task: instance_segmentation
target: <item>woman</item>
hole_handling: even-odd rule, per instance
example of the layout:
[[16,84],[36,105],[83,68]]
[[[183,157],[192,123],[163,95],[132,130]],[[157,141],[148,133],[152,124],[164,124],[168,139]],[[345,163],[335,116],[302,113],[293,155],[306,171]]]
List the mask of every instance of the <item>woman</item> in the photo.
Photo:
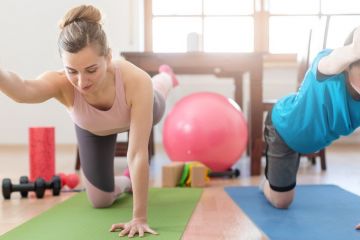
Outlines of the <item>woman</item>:
[[[49,71],[44,73],[35,80],[24,80],[14,73],[0,69],[0,90],[14,100],[21,103],[41,103],[53,97],[65,106],[74,122],[79,146],[81,164],[83,168],[88,199],[95,208],[109,207],[122,192],[133,190],[133,218],[129,223],[112,224],[110,231],[122,229],[119,235],[131,237],[138,233],[141,237],[145,233],[158,234],[147,225],[147,208],[149,168],[148,163],[148,143],[152,125],[157,123],[164,113],[166,97],[171,88],[177,85],[177,80],[170,67],[164,65],[160,67],[160,73],[151,79],[145,72],[125,60],[113,60],[107,42],[106,36],[100,23],[102,14],[94,6],[82,5],[69,10],[62,19],[60,25],[61,31],[58,41],[59,50],[64,67],[63,71]],[[127,158],[131,179],[125,176],[114,177],[113,161],[117,133],[126,131],[130,129],[128,153]]]

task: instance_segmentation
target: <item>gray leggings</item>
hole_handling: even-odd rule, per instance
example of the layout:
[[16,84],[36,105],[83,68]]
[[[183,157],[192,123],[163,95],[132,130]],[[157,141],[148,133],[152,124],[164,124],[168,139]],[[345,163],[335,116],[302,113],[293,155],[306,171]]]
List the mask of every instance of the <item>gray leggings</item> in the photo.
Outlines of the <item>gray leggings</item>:
[[[114,166],[114,157],[117,134],[113,134],[105,136],[99,136],[92,133],[75,125],[80,157],[80,160],[85,179],[85,183],[89,199],[93,204],[95,206],[105,207],[113,202],[116,196],[114,194],[115,189]],[[153,123],[155,126],[161,119],[165,110],[165,99],[160,93],[155,90],[154,93],[154,100]],[[99,192],[104,195],[108,195],[108,199],[106,204],[96,203],[94,199]]]
[[266,145],[266,160],[265,175],[269,182],[271,189],[278,192],[284,192],[292,190],[296,185],[296,177],[299,166],[299,162],[300,154],[291,149],[282,139],[277,132],[272,122],[271,117],[272,111],[270,111],[267,116],[265,121],[265,125],[264,134]]

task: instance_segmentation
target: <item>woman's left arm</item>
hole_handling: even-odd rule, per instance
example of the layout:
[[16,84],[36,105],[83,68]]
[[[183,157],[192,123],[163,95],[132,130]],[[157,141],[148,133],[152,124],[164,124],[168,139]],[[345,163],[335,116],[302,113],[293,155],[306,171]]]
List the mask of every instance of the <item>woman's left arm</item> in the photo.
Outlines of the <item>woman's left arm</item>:
[[132,184],[133,196],[133,217],[132,221],[122,227],[124,229],[120,232],[120,236],[128,235],[130,237],[134,236],[137,232],[141,237],[146,232],[158,234],[147,225],[147,208],[149,180],[148,144],[152,126],[153,116],[153,89],[151,79],[147,73],[133,65],[125,61],[126,70],[123,75],[127,102],[131,109],[130,116],[130,122],[129,141],[127,157]]
[[127,156],[132,184],[134,200],[133,219],[147,219],[147,200],[149,179],[148,144],[151,131],[153,116],[153,90],[150,77],[144,72],[137,72],[132,80],[131,89],[131,99],[129,103],[131,108],[130,116],[130,121],[129,144]]

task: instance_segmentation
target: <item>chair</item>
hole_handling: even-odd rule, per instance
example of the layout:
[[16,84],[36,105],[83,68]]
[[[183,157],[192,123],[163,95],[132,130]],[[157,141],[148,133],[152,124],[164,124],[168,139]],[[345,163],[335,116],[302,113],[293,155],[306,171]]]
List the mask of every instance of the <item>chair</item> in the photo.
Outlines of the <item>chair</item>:
[[[124,141],[122,141],[116,142],[115,153],[114,157],[125,157],[127,156],[128,144],[128,140]],[[151,158],[155,154],[154,141],[153,128],[152,128],[149,140],[148,149],[149,163]],[[75,170],[79,170],[80,168],[80,161],[79,150],[77,146],[76,161],[75,166]],[[129,131],[127,131],[127,140],[129,137]]]
[[[316,24],[309,32],[307,40],[306,47],[298,56],[297,62],[298,62],[297,84],[299,87],[303,79],[307,70],[311,64],[311,60],[314,58],[315,54],[326,47],[326,41],[329,22],[329,17],[326,18],[319,21],[319,24]],[[325,148],[316,152],[308,154],[302,154],[301,156],[307,157],[311,161],[313,165],[316,163],[316,158],[319,158],[322,171],[327,169]],[[277,101],[274,99],[268,99],[263,101],[262,107],[264,112],[269,112]],[[259,138],[256,142],[256,147],[257,154],[263,154],[265,144],[262,139],[260,141]]]

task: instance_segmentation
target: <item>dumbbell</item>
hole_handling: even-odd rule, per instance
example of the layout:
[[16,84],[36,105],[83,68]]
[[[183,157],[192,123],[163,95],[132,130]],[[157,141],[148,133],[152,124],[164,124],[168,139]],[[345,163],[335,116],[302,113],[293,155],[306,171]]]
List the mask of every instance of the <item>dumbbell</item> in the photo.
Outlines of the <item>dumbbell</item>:
[[235,169],[231,169],[231,168],[225,171],[219,172],[211,172],[207,175],[210,177],[220,177],[225,178],[223,177],[232,178],[236,178],[240,176],[240,170],[236,168]]
[[47,189],[52,189],[52,192],[53,196],[58,196],[60,193],[61,187],[62,189],[61,181],[60,177],[55,175],[56,176],[53,176],[51,181],[49,182],[45,182],[46,188]]
[[7,178],[3,179],[2,188],[4,199],[10,199],[10,196],[12,192],[14,192],[19,191],[22,197],[27,197],[29,191],[33,191],[36,193],[36,197],[39,198],[43,198],[46,189],[52,189],[53,191],[53,195],[56,196],[60,194],[61,186],[61,181],[59,177],[55,176],[53,177],[51,182],[47,182],[42,178],[38,178],[33,182],[29,182],[28,177],[24,176],[23,175],[20,179],[20,184],[16,185],[17,184],[12,184],[11,180]]
[[37,180],[33,183],[29,182],[27,177],[22,176],[20,180],[21,180],[20,184],[12,184],[11,180],[8,178],[3,179],[2,186],[2,188],[4,199],[10,199],[11,193],[19,191],[22,197],[27,197],[29,191],[35,191],[37,198],[42,198],[44,195],[45,189],[46,183],[45,185],[45,180],[41,178],[35,179]]

